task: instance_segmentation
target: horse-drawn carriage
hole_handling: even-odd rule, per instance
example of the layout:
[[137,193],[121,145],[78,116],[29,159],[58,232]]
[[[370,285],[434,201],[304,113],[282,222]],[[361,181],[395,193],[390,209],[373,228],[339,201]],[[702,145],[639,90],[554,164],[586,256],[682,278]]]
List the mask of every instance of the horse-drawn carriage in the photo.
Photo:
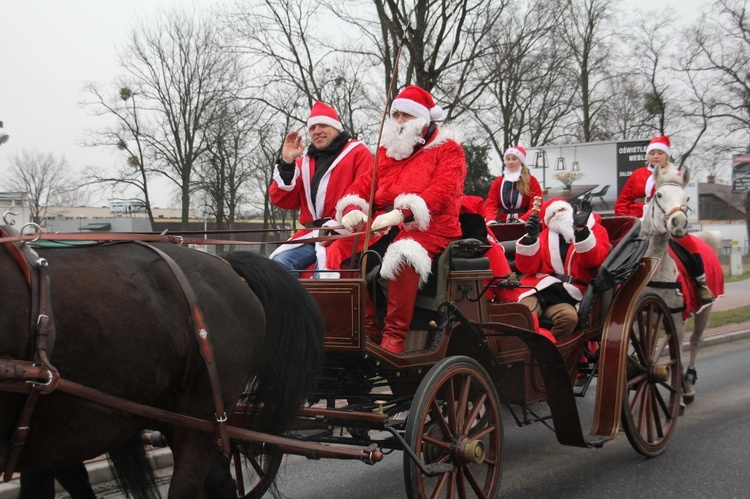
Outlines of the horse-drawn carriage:
[[[623,429],[637,453],[654,457],[665,450],[676,424],[681,393],[680,332],[673,318],[675,311],[659,295],[645,291],[660,265],[659,258],[645,256],[649,243],[642,235],[640,221],[629,216],[602,219],[613,247],[595,279],[589,283],[580,306],[579,323],[573,335],[556,344],[536,332],[528,309],[519,303],[493,303],[484,298],[488,288],[520,286],[515,276],[492,276],[482,240],[460,240],[452,243],[435,263],[432,282],[420,293],[405,355],[395,355],[366,338],[365,295],[378,279],[357,274],[343,278],[299,280],[322,312],[325,335],[325,361],[315,377],[314,387],[301,396],[307,401],[284,438],[254,431],[258,406],[248,402],[253,394],[236,394],[237,384],[217,392],[211,376],[198,376],[213,364],[219,367],[221,381],[249,360],[234,359],[245,348],[256,348],[258,344],[235,334],[228,342],[214,334],[214,344],[204,344],[206,329],[186,330],[198,340],[206,369],[194,355],[176,373],[180,390],[199,391],[209,407],[187,406],[198,398],[155,390],[121,389],[112,383],[101,388],[116,395],[104,398],[62,378],[67,372],[54,373],[20,362],[3,364],[3,377],[24,394],[18,385],[36,376],[35,387],[56,384],[69,393],[104,406],[111,425],[127,422],[121,435],[148,424],[166,423],[176,428],[169,435],[184,482],[181,491],[196,490],[187,473],[210,453],[191,456],[180,438],[190,438],[191,446],[208,445],[218,437],[225,451],[235,458],[234,472],[240,497],[262,496],[275,477],[283,453],[297,453],[313,458],[359,459],[372,464],[382,459],[383,451],[403,450],[406,488],[410,497],[453,497],[459,490],[478,497],[495,497],[501,483],[503,438],[501,404],[508,405],[519,425],[550,420],[560,444],[582,447],[600,447]],[[228,308],[210,296],[213,285],[227,286],[241,294],[225,270],[214,270],[208,256],[193,258],[160,245],[160,251],[140,250],[139,262],[125,262],[116,272],[125,273],[136,266],[151,269],[151,278],[167,288],[156,269],[171,258],[188,271],[177,291],[169,290],[172,299],[183,300],[192,286],[197,288],[187,317],[197,324],[205,318],[208,325],[218,315],[226,322],[247,320],[248,314],[227,318]],[[315,340],[315,332],[296,330],[297,338],[285,331],[292,322],[321,320],[287,297],[287,288],[270,297],[267,292],[280,277],[241,272],[258,298],[247,298],[255,313],[266,314],[289,349]],[[594,421],[587,435],[582,428],[575,397],[585,395],[593,378],[597,377]],[[303,352],[270,366],[254,353],[252,374],[271,367],[271,377],[283,377],[291,367],[309,367]],[[494,236],[508,248],[507,255],[512,262],[512,242],[520,237],[523,225],[503,224],[493,227]],[[240,398],[228,422],[220,414],[217,393],[224,393],[224,403]],[[142,366],[160,357],[148,349],[133,361]],[[14,353],[1,352],[13,360],[31,347],[27,338]],[[295,392],[290,399],[263,404],[287,408],[301,394]],[[68,409],[71,402],[65,393],[52,410]],[[17,317],[13,327],[31,329],[23,315]],[[196,273],[209,283],[204,287],[192,279]],[[86,374],[111,379],[96,368]],[[17,268],[11,276],[20,283],[25,280]],[[278,324],[270,314],[282,315],[288,322]],[[284,306],[269,309],[275,299]],[[156,378],[155,383],[167,385],[169,380]],[[244,306],[235,295],[233,307]],[[308,371],[293,379],[311,378]],[[31,435],[31,446],[40,445]]]
[[[434,285],[420,292],[405,354],[397,356],[366,339],[364,307],[367,279],[357,278],[307,280],[303,282],[324,312],[326,335],[326,363],[318,382],[291,435],[303,440],[403,450],[406,487],[410,497],[451,497],[454,489],[472,490],[477,497],[494,497],[499,487],[502,465],[503,432],[500,405],[521,409],[513,412],[519,425],[550,419],[560,444],[597,448],[616,436],[621,424],[634,448],[643,455],[656,456],[665,449],[676,423],[680,392],[679,345],[669,309],[659,297],[641,294],[659,262],[642,258],[647,243],[640,235],[640,221],[627,216],[603,220],[614,246],[597,278],[588,285],[579,313],[577,332],[557,345],[535,332],[529,309],[518,303],[492,303],[483,296],[489,287],[520,286],[513,276],[494,277],[478,240],[460,240],[451,244],[435,264]],[[598,376],[594,424],[588,436],[582,430],[575,399],[584,395],[593,377]],[[502,224],[492,227],[498,241],[515,242],[525,228],[520,224]],[[550,414],[537,414],[540,401],[546,402]],[[512,259],[512,244],[506,244],[506,254]],[[593,344],[602,345],[598,351],[589,347]]]

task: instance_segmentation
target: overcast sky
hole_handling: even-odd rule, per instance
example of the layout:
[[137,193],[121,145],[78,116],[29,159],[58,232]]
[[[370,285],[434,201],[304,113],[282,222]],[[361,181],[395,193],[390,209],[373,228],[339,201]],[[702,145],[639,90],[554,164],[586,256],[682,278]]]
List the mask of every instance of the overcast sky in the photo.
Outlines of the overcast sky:
[[[86,130],[95,127],[94,121],[79,104],[84,97],[82,87],[87,82],[108,83],[118,73],[116,47],[121,47],[126,41],[129,28],[136,17],[147,18],[176,4],[198,8],[220,4],[220,0],[129,0],[120,2],[105,0],[5,0],[0,11],[0,121],[4,122],[4,131],[11,139],[0,147],[0,178],[4,174],[10,156],[23,149],[63,155],[74,168],[89,166],[111,167],[117,158],[101,148],[85,148],[80,145]],[[632,8],[647,9],[679,8],[681,18],[692,21],[698,8],[709,0],[622,0]],[[170,198],[170,189],[163,187],[158,190],[154,204],[160,208],[176,204]]]

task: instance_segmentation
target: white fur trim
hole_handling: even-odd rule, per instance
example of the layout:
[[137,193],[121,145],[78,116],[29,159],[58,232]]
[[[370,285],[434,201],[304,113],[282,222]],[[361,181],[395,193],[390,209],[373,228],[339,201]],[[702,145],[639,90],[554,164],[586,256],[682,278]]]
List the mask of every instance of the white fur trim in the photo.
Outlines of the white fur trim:
[[646,153],[648,154],[650,151],[655,150],[660,150],[664,152],[669,156],[671,156],[671,148],[662,143],[658,142],[650,144],[647,147]]
[[534,256],[539,250],[540,245],[538,237],[533,244],[529,245],[525,245],[521,244],[521,237],[516,243],[516,254],[526,256]]
[[[325,205],[325,200],[329,183],[336,167],[350,152],[358,146],[361,142],[353,140],[350,140],[345,148],[340,153],[324,174],[320,181],[316,195],[315,205],[315,209],[314,213],[317,218],[322,218],[323,216]],[[307,192],[311,192],[311,188],[306,190]]]
[[353,194],[348,194],[339,199],[336,204],[336,220],[340,222],[343,216],[343,211],[348,207],[352,205],[356,206],[358,208],[365,213],[367,213],[369,208],[369,204],[364,199],[357,195]]
[[318,116],[312,117],[307,120],[307,125],[308,131],[314,124],[321,124],[330,126],[334,128],[340,132],[343,128],[341,122],[329,117],[320,115],[322,116]]
[[584,253],[589,251],[596,247],[597,242],[595,237],[593,231],[590,231],[588,237],[582,241],[574,242],[574,246],[577,253]]
[[429,149],[441,145],[450,140],[452,140],[460,145],[462,139],[462,135],[460,131],[453,127],[447,126],[440,126],[437,134],[431,142],[424,146],[424,149]]
[[565,274],[565,263],[560,252],[560,239],[558,234],[550,231],[548,235],[548,247],[550,254],[551,265],[554,271],[559,274]]
[[[321,270],[327,270],[327,257],[326,248],[319,243],[315,243],[315,251],[317,260],[318,268]],[[313,231],[316,233],[316,237],[320,235],[320,231]]]
[[[570,283],[563,283],[563,287],[568,293],[571,297],[580,302],[583,296],[580,289],[576,286]],[[576,304],[576,308],[578,308],[578,304]]]
[[516,147],[509,147],[504,153],[503,157],[504,159],[509,155],[513,155],[519,158],[522,164],[526,164],[526,155],[522,153],[523,152]]
[[300,175],[300,169],[295,166],[294,175],[290,184],[286,185],[280,175],[278,167],[278,163],[276,163],[274,167],[273,175],[273,179],[276,183],[278,188],[285,191],[291,191],[295,188],[297,179]]
[[551,203],[545,208],[544,217],[544,221],[545,225],[548,225],[549,220],[554,212],[564,207],[569,209],[571,206],[568,202],[560,200],[559,201],[555,201]]
[[429,228],[431,220],[431,216],[428,208],[423,198],[416,194],[399,194],[394,201],[394,208],[407,208],[412,211],[415,221],[403,224],[406,231],[413,230],[425,231]]
[[420,288],[426,283],[431,272],[431,266],[432,262],[426,249],[414,240],[409,238],[405,238],[394,242],[388,246],[383,259],[380,273],[383,278],[390,281],[394,280],[399,273],[402,266],[407,265],[412,266],[420,276],[420,280],[419,284]]

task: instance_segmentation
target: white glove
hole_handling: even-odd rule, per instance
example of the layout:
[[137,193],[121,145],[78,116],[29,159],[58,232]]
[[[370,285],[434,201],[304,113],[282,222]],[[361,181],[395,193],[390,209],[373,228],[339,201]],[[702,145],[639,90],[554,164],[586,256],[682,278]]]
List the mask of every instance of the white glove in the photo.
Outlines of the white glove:
[[397,225],[403,222],[404,218],[400,210],[394,209],[375,218],[373,222],[371,227],[372,231],[376,232],[386,228],[389,228]]
[[342,217],[341,224],[343,226],[347,229],[352,230],[367,222],[368,218],[366,214],[360,210],[353,210],[348,213]]

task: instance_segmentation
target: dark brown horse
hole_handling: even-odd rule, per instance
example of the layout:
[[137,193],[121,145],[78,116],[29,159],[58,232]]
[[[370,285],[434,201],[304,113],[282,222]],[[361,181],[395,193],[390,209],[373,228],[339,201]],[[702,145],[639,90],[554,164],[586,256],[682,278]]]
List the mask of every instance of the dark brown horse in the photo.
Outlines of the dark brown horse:
[[[206,366],[199,349],[192,316],[183,289],[163,257],[147,247],[133,242],[62,247],[36,247],[37,254],[48,261],[56,339],[49,358],[61,377],[131,401],[180,414],[215,421],[215,405]],[[289,424],[308,389],[310,374],[322,358],[323,326],[317,306],[290,272],[263,257],[249,253],[229,255],[233,268],[215,257],[166,242],[154,244],[179,265],[195,295],[212,342],[224,405],[229,413],[250,380],[256,377],[260,388],[257,402],[267,411],[258,430],[279,434]],[[217,435],[176,425],[162,424],[57,391],[39,398],[31,420],[30,431],[18,461],[17,471],[48,468],[92,458],[121,446],[146,427],[160,430],[166,435],[175,459],[169,498],[201,497],[209,465],[218,452],[213,444]],[[0,359],[30,359],[33,351],[30,289],[20,267],[3,247],[0,251]],[[0,393],[0,471],[5,468],[9,453],[9,441],[27,395]]]

